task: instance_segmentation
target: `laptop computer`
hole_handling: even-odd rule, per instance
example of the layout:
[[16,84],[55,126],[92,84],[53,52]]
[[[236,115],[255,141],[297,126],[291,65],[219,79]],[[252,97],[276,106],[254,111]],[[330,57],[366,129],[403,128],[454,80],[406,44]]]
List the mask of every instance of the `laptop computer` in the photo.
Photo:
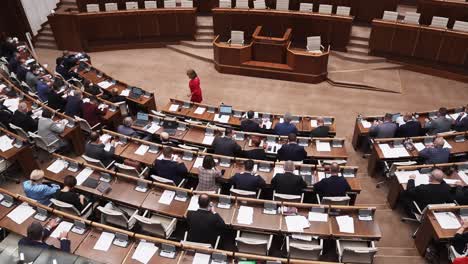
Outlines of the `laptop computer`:
[[232,113],[232,106],[224,105],[220,105],[219,112],[220,117],[222,115],[231,115]]
[[143,127],[147,125],[149,121],[149,118],[147,113],[139,112],[137,114],[137,119],[134,123],[135,126]]
[[170,135],[174,135],[176,132],[178,127],[178,123],[176,121],[170,120],[164,120],[162,125],[164,129],[164,131],[168,133]]
[[130,92],[129,97],[133,99],[137,99],[141,97],[144,93],[142,89],[137,87],[133,87]]

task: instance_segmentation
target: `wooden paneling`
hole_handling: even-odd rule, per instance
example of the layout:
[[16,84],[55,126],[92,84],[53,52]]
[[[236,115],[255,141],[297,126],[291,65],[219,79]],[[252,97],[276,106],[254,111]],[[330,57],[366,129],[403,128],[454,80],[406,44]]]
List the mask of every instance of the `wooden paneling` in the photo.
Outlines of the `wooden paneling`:
[[0,32],[4,32],[8,36],[13,36],[17,37],[21,40],[25,40],[25,32],[31,32],[29,23],[24,11],[20,0],[1,0],[0,17]]
[[452,0],[419,0],[417,12],[421,13],[420,23],[426,25],[430,24],[433,16],[437,16],[446,17],[450,19],[448,24],[449,28],[453,27],[455,20],[468,21],[468,2]]

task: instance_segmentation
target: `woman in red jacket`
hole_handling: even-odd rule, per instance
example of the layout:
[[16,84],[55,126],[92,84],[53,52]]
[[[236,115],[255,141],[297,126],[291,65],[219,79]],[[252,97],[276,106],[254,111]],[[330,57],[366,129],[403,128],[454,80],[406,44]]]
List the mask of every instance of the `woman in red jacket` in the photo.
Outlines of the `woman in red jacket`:
[[200,80],[197,75],[195,71],[192,69],[191,69],[187,71],[187,75],[190,79],[189,83],[190,93],[188,96],[189,97],[191,102],[200,103],[202,102],[202,93],[200,85]]

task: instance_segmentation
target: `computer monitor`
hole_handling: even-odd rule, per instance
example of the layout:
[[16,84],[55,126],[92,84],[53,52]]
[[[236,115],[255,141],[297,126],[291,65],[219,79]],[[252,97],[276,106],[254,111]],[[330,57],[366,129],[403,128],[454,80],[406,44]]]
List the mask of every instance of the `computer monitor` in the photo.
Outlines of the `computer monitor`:
[[178,125],[179,124],[175,121],[171,120],[164,120],[163,123],[163,128],[166,129],[177,129]]
[[220,105],[220,110],[219,110],[221,115],[231,115],[232,113],[232,106],[224,105]]
[[149,117],[147,113],[139,112],[137,114],[137,120],[148,121],[149,119]]

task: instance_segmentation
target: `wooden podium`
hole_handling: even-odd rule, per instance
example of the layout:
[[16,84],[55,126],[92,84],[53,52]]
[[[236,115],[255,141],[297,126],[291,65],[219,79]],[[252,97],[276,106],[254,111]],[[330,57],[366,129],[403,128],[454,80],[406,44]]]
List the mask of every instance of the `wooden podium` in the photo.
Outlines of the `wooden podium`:
[[219,72],[224,73],[243,75],[275,79],[312,83],[318,83],[326,80],[329,52],[329,48],[321,53],[312,53],[303,48],[296,47],[291,43],[292,32],[292,28],[287,28],[283,34],[276,32],[275,37],[261,26],[257,26],[253,34],[250,43],[243,45],[233,45],[221,40],[219,34],[213,42],[215,67]]

